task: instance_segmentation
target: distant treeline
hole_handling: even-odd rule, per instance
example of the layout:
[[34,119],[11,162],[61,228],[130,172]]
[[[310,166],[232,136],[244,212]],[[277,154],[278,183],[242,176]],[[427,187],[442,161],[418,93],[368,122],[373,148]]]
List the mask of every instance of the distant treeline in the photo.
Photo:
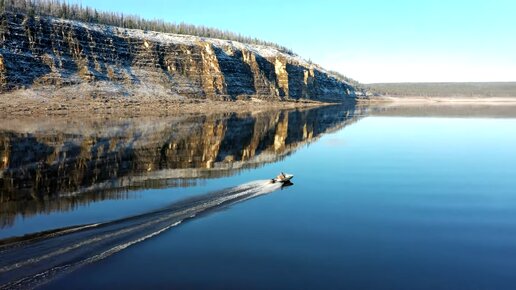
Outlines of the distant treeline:
[[132,29],[136,29],[179,34],[190,35],[236,41],[246,43],[263,45],[275,47],[281,51],[293,55],[292,51],[284,46],[235,33],[228,31],[224,31],[219,29],[182,23],[172,23],[161,20],[148,20],[136,15],[128,15],[116,12],[99,11],[96,9],[78,4],[72,4],[59,0],[0,0],[0,13],[10,12],[27,14],[29,17],[40,16],[48,16],[91,23],[109,25]]
[[516,97],[516,82],[474,82],[470,83],[381,83],[364,85],[374,94],[380,95],[401,96],[412,96],[435,97],[440,96],[447,97],[451,97],[455,96],[460,97],[472,97],[476,96],[491,97]]

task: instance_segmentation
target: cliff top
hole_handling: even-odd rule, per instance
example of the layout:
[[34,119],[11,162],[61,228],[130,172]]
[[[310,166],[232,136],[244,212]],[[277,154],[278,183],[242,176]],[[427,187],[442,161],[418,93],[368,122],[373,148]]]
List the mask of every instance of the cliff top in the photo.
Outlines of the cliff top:
[[304,59],[298,55],[293,53],[288,53],[277,47],[268,45],[246,43],[234,40],[230,40],[192,35],[180,34],[146,30],[125,28],[111,25],[92,23],[87,23],[82,21],[59,18],[48,16],[36,16],[43,17],[54,23],[66,24],[76,26],[106,34],[113,34],[113,35],[140,39],[166,44],[173,44],[198,45],[200,42],[209,43],[217,47],[224,48],[232,47],[241,50],[247,50],[265,57],[274,57],[280,55],[289,60],[304,66],[313,66],[323,71],[323,68]]

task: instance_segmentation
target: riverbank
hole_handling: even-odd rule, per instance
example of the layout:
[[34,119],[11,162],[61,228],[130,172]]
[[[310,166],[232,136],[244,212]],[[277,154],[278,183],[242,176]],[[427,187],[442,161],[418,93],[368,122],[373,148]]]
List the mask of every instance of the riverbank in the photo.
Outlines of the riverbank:
[[307,100],[263,100],[250,97],[242,100],[219,101],[204,99],[196,99],[180,97],[175,98],[165,95],[136,95],[126,96],[103,94],[78,95],[73,93],[56,95],[39,94],[30,90],[22,90],[17,92],[0,95],[0,119],[12,118],[22,116],[38,117],[51,116],[85,117],[98,116],[132,117],[145,116],[162,116],[182,114],[202,114],[233,112],[252,112],[275,109],[285,109],[304,108],[329,105],[332,103]]

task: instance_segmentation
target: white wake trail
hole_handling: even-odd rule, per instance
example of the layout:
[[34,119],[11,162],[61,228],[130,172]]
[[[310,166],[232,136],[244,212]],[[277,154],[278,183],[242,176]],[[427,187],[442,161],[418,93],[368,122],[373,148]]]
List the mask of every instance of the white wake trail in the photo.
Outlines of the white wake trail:
[[2,256],[0,263],[0,289],[30,289],[41,285],[50,281],[56,277],[72,271],[82,266],[105,258],[137,243],[144,241],[180,224],[184,221],[224,207],[270,193],[281,188],[283,184],[277,183],[272,183],[268,180],[261,180],[244,184],[231,188],[179,201],[165,208],[144,214],[108,222],[83,225],[54,230],[43,233],[37,233],[6,241],[0,241],[0,252]]

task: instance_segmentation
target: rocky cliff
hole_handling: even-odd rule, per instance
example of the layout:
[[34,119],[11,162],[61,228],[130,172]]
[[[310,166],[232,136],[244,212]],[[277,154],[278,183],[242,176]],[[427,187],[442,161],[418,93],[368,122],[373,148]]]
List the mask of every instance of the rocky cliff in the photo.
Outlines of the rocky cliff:
[[54,87],[60,88],[80,85],[85,83],[94,85],[110,92],[134,95],[143,92],[165,93],[171,98],[195,98],[215,100],[230,100],[251,98],[285,100],[309,99],[313,100],[336,101],[354,97],[354,87],[337,79],[323,69],[304,60],[297,56],[288,54],[271,47],[214,39],[127,29],[101,25],[95,25],[47,17],[29,17],[25,15],[6,12],[0,17],[0,93],[16,90],[21,88]]

